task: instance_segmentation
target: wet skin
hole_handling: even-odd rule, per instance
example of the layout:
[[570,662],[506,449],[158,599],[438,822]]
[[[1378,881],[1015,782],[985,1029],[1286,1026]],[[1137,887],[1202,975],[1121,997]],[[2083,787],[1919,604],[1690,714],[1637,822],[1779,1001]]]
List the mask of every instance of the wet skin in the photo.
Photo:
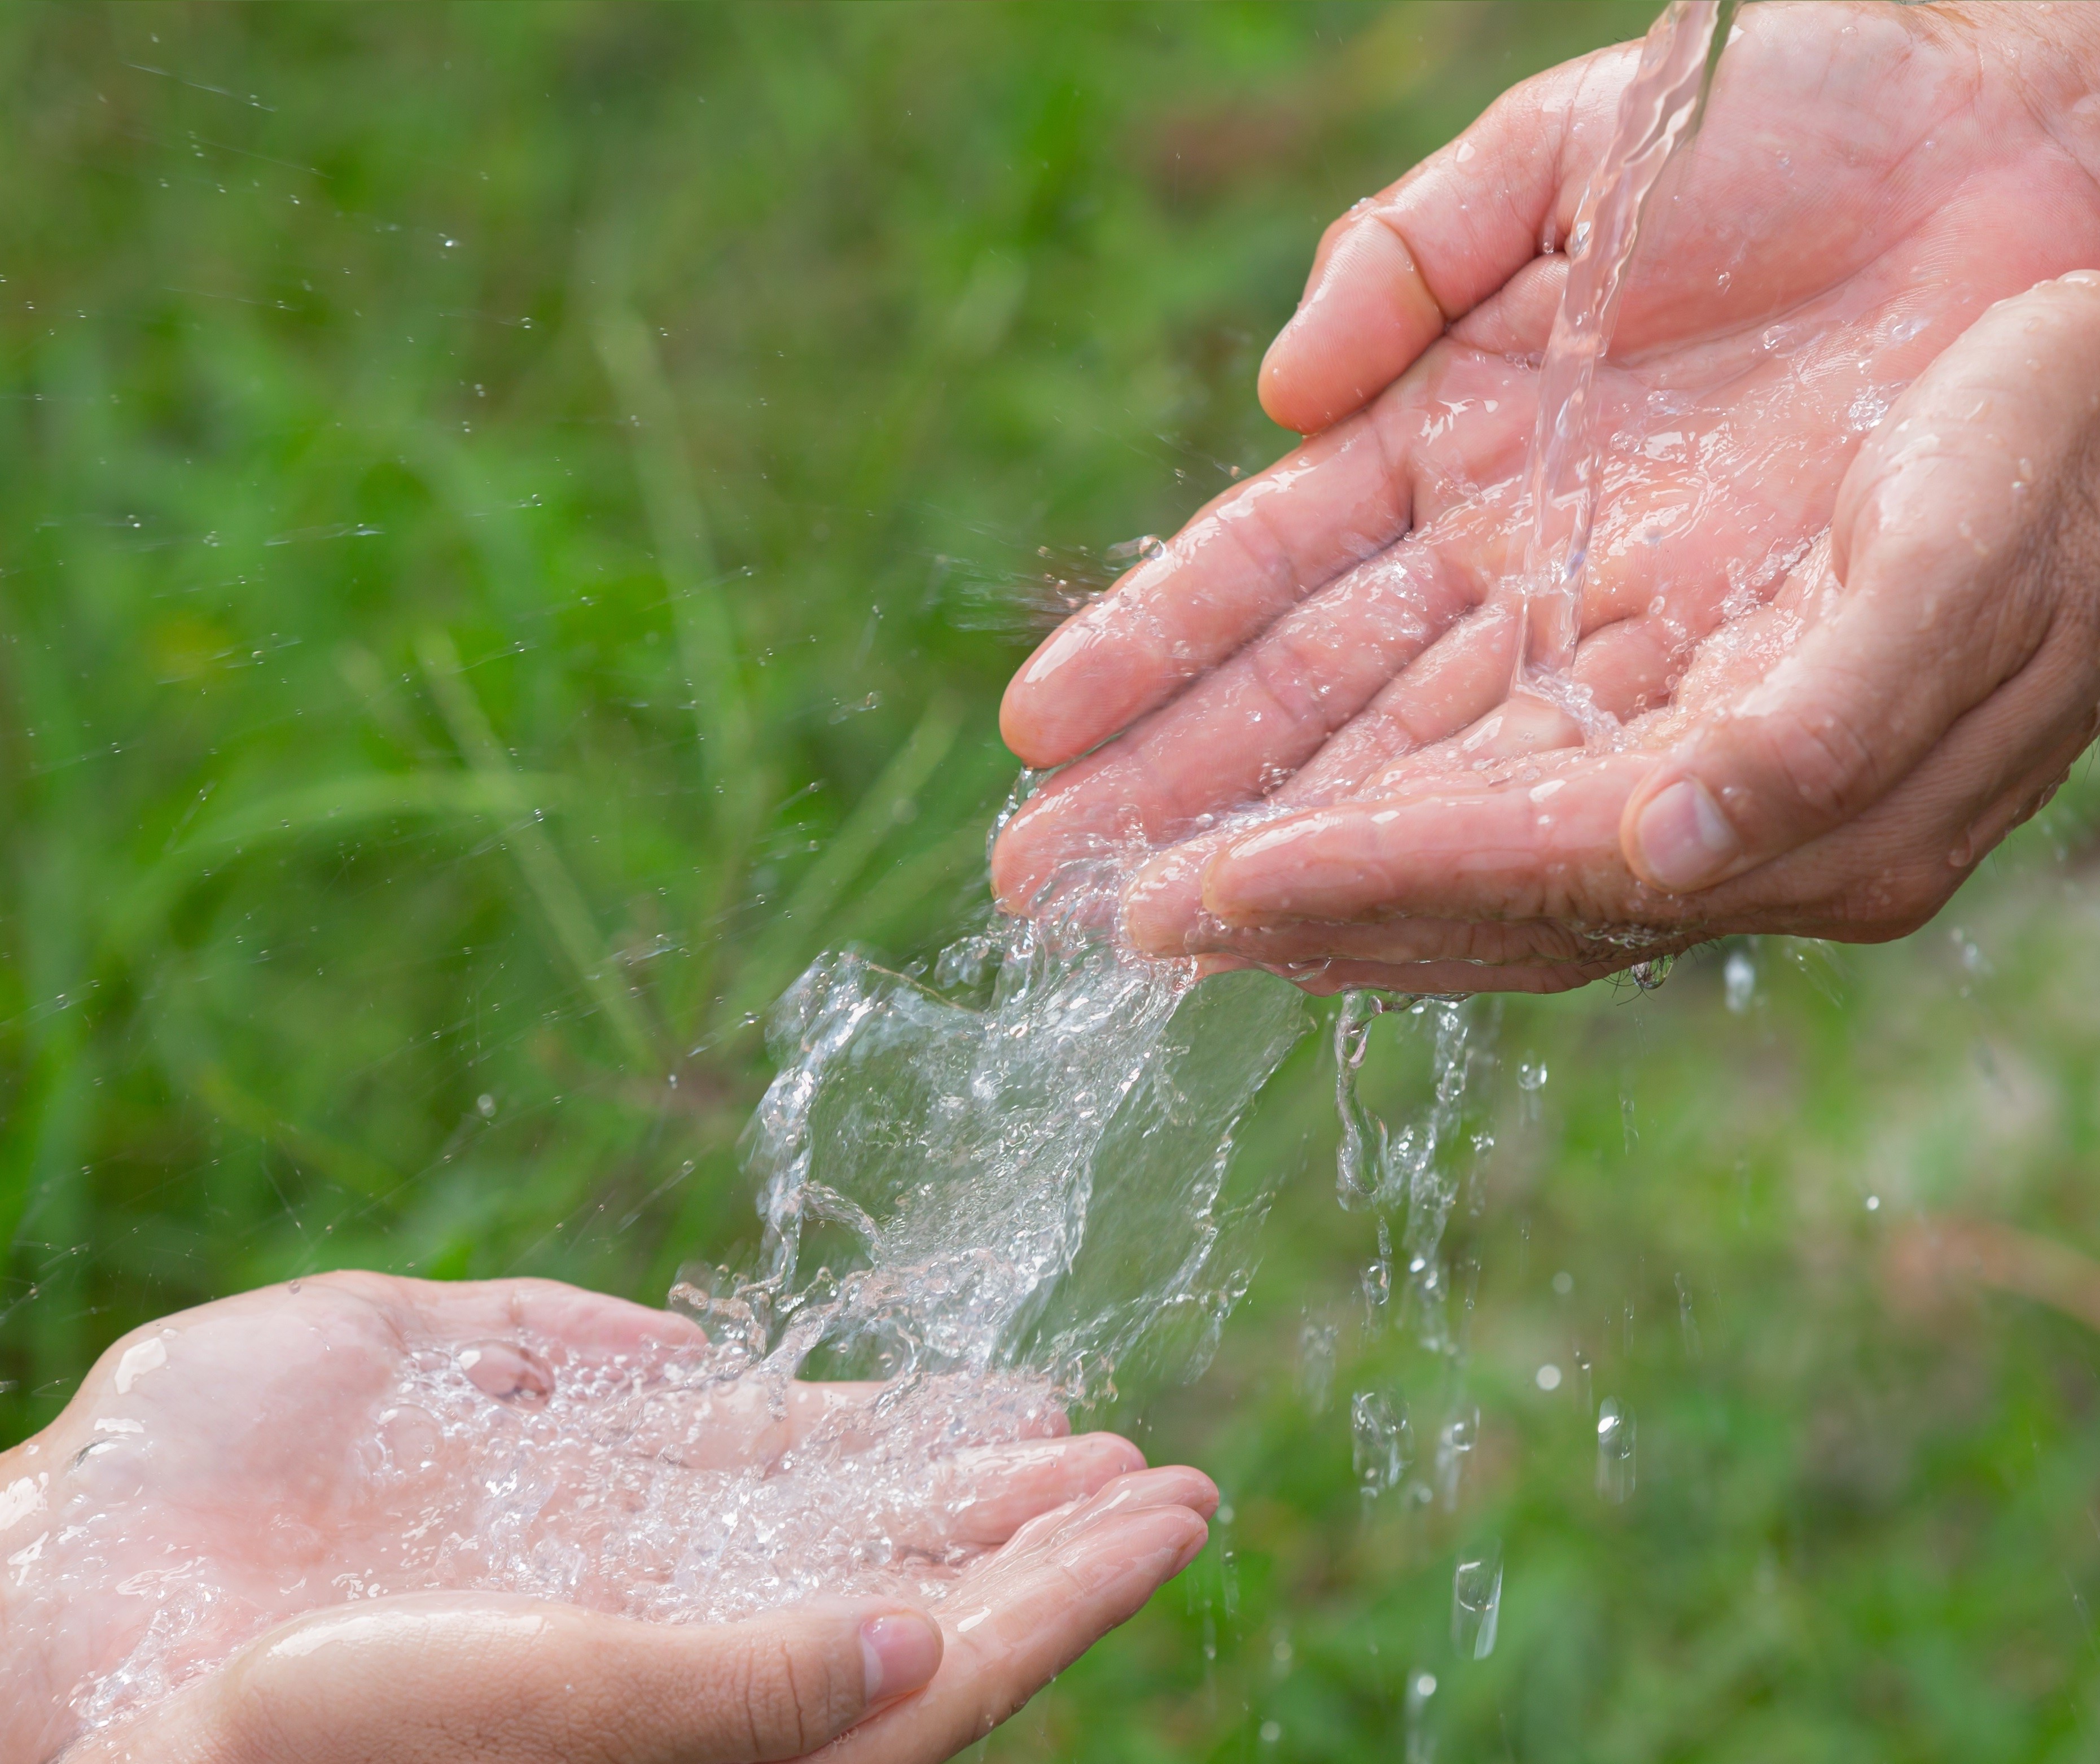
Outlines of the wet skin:
[[[1779,931],[1871,941],[1921,925],[2067,770],[2095,725],[2092,405],[2100,364],[2091,287],[2036,285],[2100,261],[2100,24],[2075,8],[1824,6],[1746,8],[1692,156],[1670,169],[1651,208],[1600,389],[1603,505],[1584,584],[1573,683],[1624,729],[1588,752],[1567,709],[1511,687],[1517,633],[1510,584],[1528,524],[1520,477],[1565,259],[1538,245],[1565,236],[1632,64],[1630,49],[1604,51],[1516,87],[1453,144],[1329,228],[1301,306],[1263,365],[1264,404],[1311,440],[1199,513],[1167,547],[1047,640],[1008,687],[1002,727],[1029,764],[1065,767],[1006,828],[993,859],[1001,900],[1025,910],[1065,864],[1105,853],[1152,852],[1125,892],[1126,929],[1147,949],[1276,967],[1318,990],[1370,984],[1414,992],[1562,988],[1726,931]],[[1258,823],[1218,821],[1255,801]]]
[[[739,1625],[654,1624],[523,1597],[430,1592],[342,1603],[342,1579],[382,1579],[401,1548],[402,1495],[371,1475],[369,1445],[408,1355],[453,1354],[492,1396],[530,1395],[548,1360],[506,1344],[550,1343],[553,1359],[656,1355],[698,1341],[682,1319],[547,1281],[439,1284],[346,1273],[247,1294],[170,1319],[117,1342],[53,1425],[0,1460],[0,1761],[42,1764],[76,1737],[72,1693],[127,1656],[162,1597],[154,1576],[172,1566],[227,1593],[232,1640],[274,1624],[202,1680],[66,1753],[68,1760],[152,1759],[211,1764],[421,1759],[721,1761],[796,1757],[831,1741],[840,1764],[911,1764],[946,1757],[982,1735],[1182,1567],[1202,1545],[1215,1490],[1193,1470],[1145,1470],[1136,1448],[1111,1435],[1046,1435],[971,1457],[941,1511],[919,1515],[921,1543],[995,1545],[966,1567],[934,1620],[900,1598],[809,1603]],[[858,1387],[796,1386],[783,1417],[762,1403],[724,1404],[709,1417],[706,1455],[718,1465],[770,1461]],[[414,1498],[474,1505],[465,1460],[439,1444]],[[207,1628],[197,1657],[218,1655]]]

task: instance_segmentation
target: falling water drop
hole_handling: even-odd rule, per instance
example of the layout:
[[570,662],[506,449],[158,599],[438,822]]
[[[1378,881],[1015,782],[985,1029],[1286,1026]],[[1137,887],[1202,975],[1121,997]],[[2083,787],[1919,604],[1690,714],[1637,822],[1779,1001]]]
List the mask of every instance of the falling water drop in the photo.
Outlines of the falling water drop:
[[1434,1674],[1425,1670],[1410,1674],[1405,1696],[1405,1764],[1434,1764],[1436,1740],[1427,1722],[1430,1706],[1439,1685]]
[[1466,1465],[1477,1443],[1480,1421],[1480,1411],[1476,1405],[1453,1413],[1440,1430],[1436,1448],[1435,1469],[1438,1493],[1445,1510],[1450,1512],[1457,1508]]
[[1746,952],[1740,948],[1730,952],[1724,966],[1724,998],[1727,1008],[1732,1014],[1741,1015],[1748,1010],[1755,997],[1757,975],[1754,962]]
[[1502,1551],[1499,1539],[1491,1539],[1460,1556],[1454,1571],[1451,1624],[1453,1643],[1462,1659],[1485,1660],[1492,1654],[1496,1641],[1503,1579]]
[[1633,1493],[1635,1484],[1635,1426],[1634,1417],[1613,1399],[1607,1397],[1600,1405],[1597,1425],[1598,1451],[1596,1483],[1598,1495],[1612,1504],[1623,1504]]
[[1366,1497],[1373,1498],[1397,1486],[1414,1459],[1414,1437],[1405,1404],[1396,1406],[1382,1392],[1365,1391],[1355,1394],[1352,1404],[1352,1465],[1359,1485]]
[[1299,1337],[1299,1389],[1309,1412],[1316,1416],[1325,1412],[1330,1399],[1335,1368],[1338,1331],[1335,1326],[1308,1320],[1301,1327]]

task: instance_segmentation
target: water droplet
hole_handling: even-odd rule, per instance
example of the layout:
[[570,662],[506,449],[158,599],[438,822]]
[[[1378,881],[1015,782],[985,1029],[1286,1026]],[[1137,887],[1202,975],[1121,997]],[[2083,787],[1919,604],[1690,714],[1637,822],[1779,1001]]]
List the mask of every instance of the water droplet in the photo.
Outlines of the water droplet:
[[1479,1410],[1476,1406],[1453,1414],[1439,1430],[1435,1466],[1437,1491],[1446,1511],[1456,1510],[1466,1464],[1478,1441]]
[[1639,989],[1644,993],[1657,990],[1668,978],[1674,966],[1674,957],[1665,955],[1636,962],[1628,970],[1629,975]]
[[1517,1074],[1520,1088],[1527,1092],[1535,1093],[1543,1089],[1548,1081],[1549,1073],[1546,1063],[1542,1060],[1527,1059],[1520,1063]]
[[1754,961],[1742,949],[1731,951],[1723,968],[1724,997],[1727,1008],[1732,1014],[1742,1015],[1748,1010],[1755,995],[1757,975]]
[[1365,1496],[1374,1497],[1398,1485],[1414,1458],[1414,1442],[1411,1425],[1404,1404],[1396,1407],[1383,1392],[1357,1392],[1352,1402],[1352,1463],[1359,1484]]
[[1330,1399],[1335,1366],[1338,1331],[1335,1326],[1308,1320],[1301,1328],[1299,1337],[1299,1388],[1309,1412],[1316,1415],[1324,1413]]
[[1956,926],[1950,931],[1950,940],[1957,952],[1964,970],[1973,976],[1987,976],[1993,971],[1992,965],[1977,942],[1962,927]]
[[1551,1283],[1552,1289],[1558,1296],[1565,1297],[1572,1293],[1574,1284],[1573,1277],[1570,1272],[1565,1270],[1556,1272],[1553,1276]]
[[1635,1423],[1630,1412],[1624,1411],[1614,1399],[1606,1398],[1599,1407],[1597,1425],[1598,1449],[1596,1484],[1599,1497],[1613,1504],[1623,1504],[1633,1493],[1635,1485]]
[[1866,1197],[1864,1208],[1870,1212],[1878,1211],[1881,1203],[1878,1195],[1870,1195]]
[[1454,1571],[1452,1614],[1452,1639],[1462,1659],[1485,1660],[1492,1654],[1496,1641],[1503,1578],[1502,1546],[1499,1539],[1490,1539],[1459,1558]]
[[475,1106],[479,1113],[485,1119],[492,1117],[497,1107],[493,1095],[484,1092],[478,1097]]
[[1535,1382],[1538,1389],[1543,1391],[1551,1392],[1557,1390],[1562,1382],[1562,1373],[1557,1365],[1549,1363],[1540,1366],[1535,1374]]
[[1406,1682],[1404,1764],[1435,1764],[1436,1736],[1427,1721],[1429,1704],[1439,1685],[1434,1674],[1425,1670],[1412,1673]]

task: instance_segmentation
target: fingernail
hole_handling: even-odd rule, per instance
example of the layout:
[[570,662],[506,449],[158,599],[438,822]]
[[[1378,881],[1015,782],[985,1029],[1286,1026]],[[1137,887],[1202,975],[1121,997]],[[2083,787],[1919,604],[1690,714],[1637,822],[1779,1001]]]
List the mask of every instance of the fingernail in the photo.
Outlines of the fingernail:
[[1741,852],[1741,842],[1705,788],[1693,779],[1683,779],[1662,789],[1643,807],[1636,821],[1635,835],[1643,871],[1650,879],[1673,892],[1692,891],[1717,880]]
[[929,1681],[939,1663],[942,1645],[938,1628],[929,1618],[915,1612],[901,1612],[874,1618],[862,1625],[862,1634],[867,1698],[870,1702],[916,1690]]

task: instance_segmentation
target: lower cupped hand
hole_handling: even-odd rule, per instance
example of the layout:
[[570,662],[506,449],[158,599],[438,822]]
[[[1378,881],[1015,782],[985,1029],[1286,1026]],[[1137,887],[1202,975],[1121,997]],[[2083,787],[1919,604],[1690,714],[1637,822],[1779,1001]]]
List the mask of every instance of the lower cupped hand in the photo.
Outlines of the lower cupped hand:
[[[1066,1436],[1052,1414],[1026,1439],[957,1457],[933,1510],[897,1516],[916,1552],[955,1564],[935,1606],[909,1593],[815,1600],[734,1623],[646,1622],[577,1603],[479,1591],[390,1591],[408,1527],[477,1511],[473,1457],[431,1433],[408,1507],[373,1468],[404,1365],[436,1355],[502,1404],[543,1399],[553,1360],[642,1366],[704,1342],[681,1318],[541,1280],[452,1285],[346,1273],[247,1294],[173,1319],[117,1343],[53,1426],[0,1458],[1,1760],[183,1760],[201,1764],[325,1764],[423,1759],[742,1761],[795,1757],[845,1735],[839,1755],[902,1764],[942,1758],[982,1735],[1186,1563],[1202,1544],[1215,1491],[1193,1470],[1146,1470],[1135,1448],[1110,1435]],[[770,1463],[869,1396],[859,1387],[792,1385],[779,1401],[711,1401],[679,1448],[712,1469]],[[144,1661],[139,1713],[98,1725],[114,1669]]]

